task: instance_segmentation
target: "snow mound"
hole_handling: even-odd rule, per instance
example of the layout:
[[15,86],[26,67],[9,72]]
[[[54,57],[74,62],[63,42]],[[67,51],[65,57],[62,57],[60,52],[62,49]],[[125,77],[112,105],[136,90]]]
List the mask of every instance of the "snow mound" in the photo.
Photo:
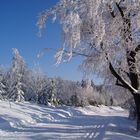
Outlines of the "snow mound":
[[41,106],[33,104],[27,102],[23,103],[16,103],[10,102],[0,101],[0,140],[17,140],[15,139],[24,140],[88,140],[92,139],[99,140],[140,140],[140,134],[136,132],[134,122],[133,122],[127,118],[128,114],[127,110],[125,110],[119,107],[113,107],[101,106],[97,107],[91,106],[83,107],[85,108],[79,107],[77,108],[64,106],[55,108],[56,107],[51,107]]

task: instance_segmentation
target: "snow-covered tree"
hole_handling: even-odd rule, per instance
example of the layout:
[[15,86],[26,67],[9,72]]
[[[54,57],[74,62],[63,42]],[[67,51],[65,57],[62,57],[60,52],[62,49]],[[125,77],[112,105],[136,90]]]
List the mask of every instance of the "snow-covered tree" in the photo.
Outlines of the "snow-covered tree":
[[69,105],[70,101],[70,98],[72,94],[69,92],[70,90],[69,86],[71,82],[67,80],[63,80],[62,78],[58,77],[54,79],[56,80],[55,81],[57,93],[57,98],[59,98],[59,103],[62,104]]
[[34,94],[35,92],[33,99],[34,97],[34,99],[37,103],[42,104],[48,105],[48,90],[47,92],[48,88],[49,87],[47,87],[49,83],[47,76],[37,71],[36,71],[33,76],[34,76],[33,83],[33,88]]
[[3,99],[3,94],[5,94],[5,87],[3,83],[1,81],[0,83],[0,99]]
[[21,78],[17,78],[17,81],[13,82],[12,86],[9,92],[10,92],[8,96],[10,100],[19,102],[24,101],[24,93],[22,89],[22,84],[19,79]]
[[[85,98],[90,105],[97,105],[102,104],[106,105],[104,101],[103,103],[103,100],[101,100],[102,97],[105,101],[105,99],[104,97],[102,91],[100,95],[99,93],[96,89],[96,86],[92,83],[94,82],[88,79],[86,80],[82,80],[82,82],[81,83],[83,96],[85,96]],[[106,100],[110,100],[108,99],[106,99]],[[109,105],[108,103],[107,105]]]
[[0,70],[0,99],[4,99],[4,95],[6,94],[6,87],[3,82],[3,75],[4,77],[3,72],[2,74]]
[[48,105],[48,100],[49,96],[48,92],[47,88],[48,90],[48,85],[45,86],[45,84],[42,88],[41,92],[39,93],[42,93],[40,97],[39,95],[38,102],[41,104]]
[[48,87],[48,101],[50,104],[55,106],[58,105],[57,90],[56,92],[57,88],[56,90],[56,84],[54,79],[51,79],[50,83]]
[[13,48],[13,53],[12,66],[8,74],[8,75],[7,79],[9,76],[8,85],[8,98],[13,101],[18,101],[16,102],[24,101],[24,93],[23,89],[24,89],[23,77],[25,73],[26,69],[25,71],[26,68],[25,63],[23,59],[20,55],[17,49],[15,48]]
[[74,106],[83,106],[87,105],[85,98],[85,94],[82,91],[81,83],[79,82],[72,81],[66,80],[64,80],[59,77],[55,79],[56,83],[55,81],[56,85],[57,93],[57,98],[59,99],[59,103],[62,104]]
[[82,105],[81,102],[81,101],[77,94],[76,93],[72,95],[70,99],[71,106],[72,105],[77,107]]
[[48,92],[50,83],[49,79],[44,73],[39,70],[39,68],[36,68],[32,70],[27,74],[29,75],[26,75],[26,85],[27,83],[26,88],[25,99],[28,101],[34,102],[40,104],[48,105],[49,92],[48,94]]
[[136,107],[137,121],[137,130],[140,130],[140,93],[139,89],[140,53],[140,4],[139,0],[60,0],[55,6],[50,9],[43,12],[40,16],[39,20],[37,24],[40,30],[45,27],[45,23],[49,16],[54,16],[53,19],[59,21],[62,26],[62,33],[63,47],[56,53],[55,58],[57,59],[57,63],[61,63],[61,59],[65,59],[69,60],[73,55],[80,55],[84,57],[83,65],[83,69],[90,73],[90,72],[100,74],[105,77],[108,76],[118,80],[116,80],[116,84],[125,88],[128,89],[134,98],[135,103]]

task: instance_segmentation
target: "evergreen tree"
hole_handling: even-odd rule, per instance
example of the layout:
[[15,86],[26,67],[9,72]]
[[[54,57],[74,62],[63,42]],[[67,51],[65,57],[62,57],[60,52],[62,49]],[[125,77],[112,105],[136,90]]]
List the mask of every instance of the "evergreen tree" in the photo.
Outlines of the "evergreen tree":
[[5,98],[2,96],[4,96],[6,92],[5,88],[6,88],[2,81],[1,80],[0,78],[0,99],[1,99]]
[[39,92],[41,93],[39,97],[38,98],[38,102],[41,104],[48,105],[48,96],[47,85],[41,88],[43,89]]
[[45,105],[49,104],[47,102],[47,91],[48,79],[46,75],[45,75],[37,68],[38,69],[34,69],[30,75],[32,75],[29,81],[30,81],[31,84],[30,84],[28,92],[30,92],[32,93],[28,95],[31,101],[41,104],[45,104]]
[[0,71],[0,99],[4,99],[6,94],[6,87],[4,81],[4,73],[5,73],[1,68]]
[[76,93],[75,94],[71,96],[70,100],[72,105],[78,107],[78,106],[82,106],[82,103],[81,105],[80,100]]
[[48,102],[52,105],[56,105],[54,106],[58,105],[58,100],[56,96],[57,95],[56,86],[54,79],[52,79],[50,83],[50,85],[48,89]]
[[15,47],[13,50],[13,55],[12,66],[9,72],[9,79],[10,77],[9,81],[8,94],[8,98],[13,101],[19,101],[17,102],[24,101],[24,90],[23,92],[24,88],[23,77],[25,73],[25,63],[23,59],[20,55],[17,49]]

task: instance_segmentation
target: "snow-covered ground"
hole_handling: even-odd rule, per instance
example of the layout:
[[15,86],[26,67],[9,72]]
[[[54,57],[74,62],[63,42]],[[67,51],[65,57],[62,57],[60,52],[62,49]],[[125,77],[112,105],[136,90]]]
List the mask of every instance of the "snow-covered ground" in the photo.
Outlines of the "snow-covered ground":
[[66,106],[54,108],[54,107],[39,106],[35,104],[27,103],[29,102],[21,103],[11,103],[3,101],[0,101],[0,140],[91,140],[131,140],[140,140],[140,133],[137,133],[135,129],[135,123],[127,118],[128,112],[119,107],[109,107],[103,106],[97,107],[89,106],[84,108],[80,108],[66,107]]

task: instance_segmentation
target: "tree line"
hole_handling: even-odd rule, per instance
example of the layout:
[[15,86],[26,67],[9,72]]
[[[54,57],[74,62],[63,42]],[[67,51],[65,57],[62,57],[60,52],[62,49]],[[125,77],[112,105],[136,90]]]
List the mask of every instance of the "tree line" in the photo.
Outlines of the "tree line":
[[130,97],[131,96],[125,96],[124,98],[120,98],[120,97],[124,91],[125,90],[120,90],[120,94],[115,95],[115,89],[117,93],[118,91],[117,87],[110,85],[111,86],[99,85],[97,86],[92,80],[88,80],[76,81],[65,80],[59,77],[52,78],[43,73],[38,70],[30,70],[28,69],[24,60],[17,49],[15,48],[12,50],[13,54],[12,63],[10,67],[11,68],[7,68],[1,67],[0,70],[0,99],[3,100],[13,101],[17,102],[21,102],[28,101],[40,104],[57,106],[58,105],[80,106],[93,105],[101,105],[99,104],[108,105],[121,105],[123,106]]

